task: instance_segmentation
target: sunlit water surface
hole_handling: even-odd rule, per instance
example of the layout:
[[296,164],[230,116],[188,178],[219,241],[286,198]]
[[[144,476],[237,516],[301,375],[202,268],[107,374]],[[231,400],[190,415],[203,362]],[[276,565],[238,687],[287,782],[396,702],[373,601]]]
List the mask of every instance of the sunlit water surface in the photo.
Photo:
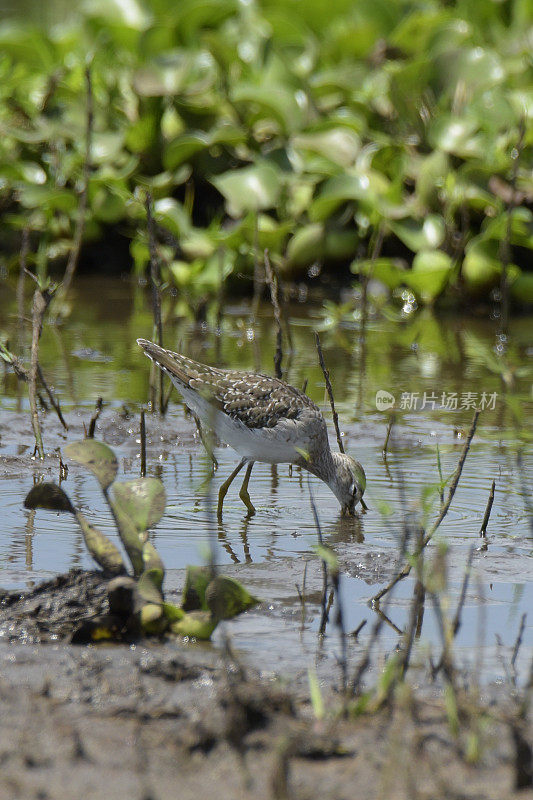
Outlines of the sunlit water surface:
[[[485,407],[452,505],[438,536],[452,546],[449,572],[451,613],[455,604],[470,547],[476,547],[475,566],[458,641],[466,660],[473,644],[484,644],[489,676],[498,674],[495,633],[512,646],[522,614],[533,607],[531,516],[528,510],[532,473],[530,450],[522,448],[522,470],[517,464],[517,443],[532,421],[531,380],[531,319],[517,319],[511,326],[504,381],[498,371],[494,322],[420,313],[399,323],[371,318],[362,345],[358,320],[349,317],[336,327],[317,310],[303,305],[290,308],[294,352],[284,362],[289,382],[300,387],[307,378],[309,394],[330,418],[312,333],[318,327],[332,378],[346,449],[362,462],[367,474],[369,511],[348,522],[339,519],[338,503],[325,485],[285,466],[255,465],[249,491],[258,513],[249,519],[238,497],[238,478],[225,500],[223,524],[214,522],[208,501],[210,462],[175,391],[164,421],[147,416],[149,472],[163,479],[167,494],[167,512],[152,536],[170,575],[188,564],[205,563],[213,530],[218,563],[261,567],[262,595],[268,598],[269,570],[311,554],[317,535],[308,495],[311,487],[326,540],[349,566],[342,581],[347,630],[374,616],[366,603],[390,576],[385,567],[381,584],[377,557],[369,580],[356,567],[378,553],[390,567],[390,555],[397,548],[405,508],[422,519],[426,505],[430,521],[436,515],[438,497],[427,488],[438,483],[437,445],[445,480],[454,471],[477,402]],[[126,281],[84,282],[79,283],[72,316],[64,326],[44,328],[40,362],[66,413],[72,431],[65,435],[52,412],[44,417],[44,437],[48,452],[82,435],[98,395],[107,403],[96,434],[113,446],[120,458],[119,480],[139,475],[138,410],[147,400],[149,363],[135,343],[137,336],[151,338],[152,326],[148,293]],[[10,373],[5,375],[0,411],[0,582],[3,588],[27,588],[44,578],[73,567],[92,567],[78,529],[69,516],[23,510],[22,500],[36,479],[58,479],[57,453],[42,466],[28,459],[32,446],[25,390]],[[184,321],[166,325],[166,344],[207,363],[272,372],[273,326],[269,308],[264,308],[254,335],[246,306],[228,304],[220,337],[207,325],[198,327]],[[299,635],[297,591],[292,584],[289,622],[282,629],[263,620],[236,628],[237,643],[245,650],[280,648],[280,664],[303,663],[316,643],[317,614],[307,616],[304,635]],[[114,536],[109,515],[93,477],[73,466],[63,487],[94,524]],[[0,294],[0,324],[16,350],[18,333],[12,289],[3,284]],[[387,612],[393,624],[402,629],[414,584],[406,580],[397,590]],[[376,393],[381,390],[393,394],[397,416],[385,458],[382,452],[390,411],[376,408]],[[216,451],[219,467],[210,486],[211,497],[237,462],[237,455],[223,446]],[[493,478],[496,492],[486,540],[480,539],[479,531]],[[438,643],[437,626],[431,607],[427,609],[421,640]],[[521,651],[525,660],[533,643],[532,614],[528,617]],[[384,642],[392,646],[399,634],[387,624]],[[23,350],[28,355],[27,331]],[[171,297],[164,310],[171,312]]]

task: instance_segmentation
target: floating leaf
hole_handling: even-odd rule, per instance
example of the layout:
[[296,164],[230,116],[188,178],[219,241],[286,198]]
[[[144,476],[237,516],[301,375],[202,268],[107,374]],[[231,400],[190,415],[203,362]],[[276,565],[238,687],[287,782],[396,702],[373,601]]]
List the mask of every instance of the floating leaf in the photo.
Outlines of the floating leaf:
[[279,198],[281,185],[279,172],[268,164],[262,163],[256,165],[226,172],[211,179],[212,183],[225,198],[228,205],[228,210],[231,215],[237,217],[248,211],[266,210],[275,206]]
[[185,614],[181,619],[171,623],[170,630],[175,634],[200,640],[208,640],[213,632],[217,625],[217,621],[208,611],[193,611]]
[[144,477],[121,483],[116,483],[113,488],[114,503],[116,507],[120,507],[121,511],[131,519],[138,533],[142,533],[157,524],[165,511],[166,497],[164,486],[159,479],[151,477]]
[[39,508],[56,511],[64,511],[75,514],[75,510],[70,500],[65,492],[53,482],[44,482],[34,486],[27,495],[24,501],[24,507],[30,509],[35,509]]
[[118,575],[125,573],[126,571],[120,552],[116,546],[99,530],[88,522],[81,512],[76,511],[76,518],[82,531],[85,543],[90,554],[102,569],[109,574]]
[[249,593],[239,582],[232,578],[224,576],[218,576],[211,581],[207,587],[205,595],[206,604],[208,608],[217,620],[230,619],[256,605],[261,601]]
[[118,463],[114,452],[105,444],[92,439],[85,439],[81,441],[68,444],[64,449],[65,454],[72,460],[86,467],[95,475],[101,487],[105,492],[115,479],[118,469]]

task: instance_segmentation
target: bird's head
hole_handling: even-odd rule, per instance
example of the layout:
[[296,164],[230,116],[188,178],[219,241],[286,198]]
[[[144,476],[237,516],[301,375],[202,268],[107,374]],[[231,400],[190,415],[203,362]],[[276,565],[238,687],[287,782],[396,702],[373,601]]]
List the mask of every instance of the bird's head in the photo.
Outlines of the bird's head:
[[329,484],[331,489],[341,504],[341,514],[354,516],[356,504],[361,501],[366,487],[366,476],[362,465],[350,456],[343,453],[332,453],[335,464],[335,471],[333,479]]

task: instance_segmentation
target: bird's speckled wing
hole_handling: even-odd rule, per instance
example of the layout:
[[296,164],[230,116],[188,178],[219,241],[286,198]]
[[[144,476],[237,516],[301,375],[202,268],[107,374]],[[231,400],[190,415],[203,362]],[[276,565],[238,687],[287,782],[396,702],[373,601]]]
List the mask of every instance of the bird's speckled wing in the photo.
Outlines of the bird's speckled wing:
[[321,416],[318,407],[301,391],[278,379],[260,374],[215,368],[194,361],[180,354],[162,348],[143,339],[137,341],[148,356],[170,375],[177,386],[192,389],[230,417],[238,420],[251,429],[273,428],[282,420],[296,420],[305,412],[314,412]]

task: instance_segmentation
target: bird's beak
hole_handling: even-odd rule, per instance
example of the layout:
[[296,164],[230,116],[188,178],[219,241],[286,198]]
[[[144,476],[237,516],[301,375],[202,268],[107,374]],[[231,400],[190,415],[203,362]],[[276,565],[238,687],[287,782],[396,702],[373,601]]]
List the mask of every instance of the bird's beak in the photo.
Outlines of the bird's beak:
[[355,504],[352,502],[351,504],[347,504],[342,507],[341,510],[341,516],[355,516]]

